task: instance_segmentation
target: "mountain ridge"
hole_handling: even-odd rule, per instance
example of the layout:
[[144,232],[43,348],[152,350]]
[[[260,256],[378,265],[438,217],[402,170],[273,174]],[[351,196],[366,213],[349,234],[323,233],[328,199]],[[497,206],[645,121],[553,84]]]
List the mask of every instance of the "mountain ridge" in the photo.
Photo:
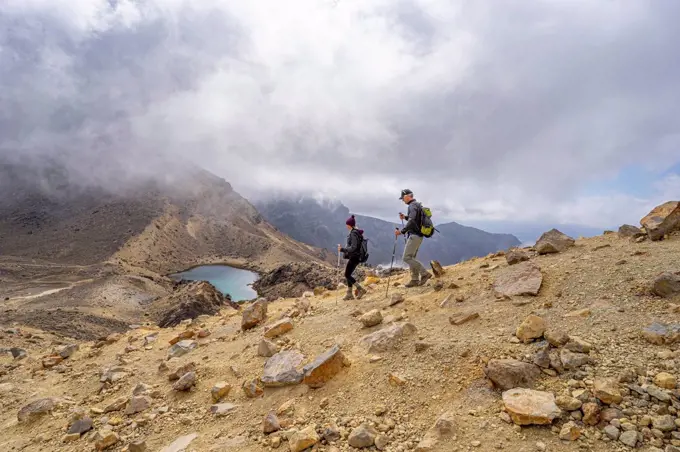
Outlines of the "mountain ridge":
[[[297,196],[293,198],[278,197],[268,200],[255,201],[255,206],[265,219],[287,235],[299,241],[334,252],[338,243],[344,244],[346,236],[345,221],[350,216],[350,210],[343,204],[320,203],[314,198]],[[509,234],[494,234],[454,222],[435,224],[439,232],[424,241],[418,256],[421,261],[438,260],[444,265],[450,265],[474,257],[478,257],[504,249],[521,245],[520,240]],[[369,240],[369,265],[390,264],[394,241],[394,227],[401,225],[365,215],[355,215],[358,228],[365,230],[365,235]],[[403,248],[401,237],[397,241],[397,249],[401,252]],[[330,209],[326,204],[335,206]]]

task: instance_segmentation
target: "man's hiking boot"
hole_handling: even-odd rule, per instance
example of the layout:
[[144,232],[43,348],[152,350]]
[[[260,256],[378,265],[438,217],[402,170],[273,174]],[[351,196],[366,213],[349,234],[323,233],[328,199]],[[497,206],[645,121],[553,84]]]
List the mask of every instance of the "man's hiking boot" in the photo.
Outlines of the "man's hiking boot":
[[420,285],[420,282],[417,280],[410,280],[409,282],[404,285],[404,287],[408,288],[415,287]]
[[356,296],[356,298],[357,300],[362,298],[367,292],[363,287],[357,285]]
[[344,301],[353,300],[354,298],[353,293],[352,295],[352,290],[353,289],[349,288],[346,294],[343,298]]
[[421,276],[420,283],[419,285],[421,286],[425,285],[428,280],[432,278],[432,275],[428,272]]

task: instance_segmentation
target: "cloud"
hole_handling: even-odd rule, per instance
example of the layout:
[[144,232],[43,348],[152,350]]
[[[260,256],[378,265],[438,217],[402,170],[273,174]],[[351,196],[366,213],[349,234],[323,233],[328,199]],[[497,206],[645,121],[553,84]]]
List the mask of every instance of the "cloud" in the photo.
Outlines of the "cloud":
[[648,2],[537,1],[365,0],[306,0],[246,2],[211,0],[7,0],[0,7],[0,156],[34,160],[46,155],[65,161],[82,183],[115,186],[120,172],[145,178],[166,173],[169,163],[187,158],[228,179],[242,193],[254,199],[275,191],[307,192],[340,198],[359,212],[387,216],[399,208],[395,193],[408,185],[448,219],[549,219],[605,225],[649,208],[663,196],[674,196],[672,177],[642,196],[620,192],[583,195],[587,185],[616,176],[621,169],[634,164],[659,175],[680,161],[680,65],[675,47],[680,33],[673,20],[680,14],[680,4],[671,0]]

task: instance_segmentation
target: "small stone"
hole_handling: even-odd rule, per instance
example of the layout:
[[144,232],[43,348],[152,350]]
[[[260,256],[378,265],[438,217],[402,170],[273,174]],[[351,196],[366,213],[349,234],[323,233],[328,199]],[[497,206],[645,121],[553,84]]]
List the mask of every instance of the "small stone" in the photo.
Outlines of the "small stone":
[[557,253],[565,251],[570,247],[574,246],[575,240],[556,229],[551,229],[551,230],[543,234],[538,240],[534,246],[538,254],[544,254]]
[[652,419],[652,424],[654,429],[657,429],[663,432],[668,432],[672,431],[676,429],[676,424],[675,426],[674,419],[669,415],[660,415],[662,416],[657,416]]
[[653,292],[659,296],[669,298],[680,295],[680,275],[669,272],[665,272],[656,277],[653,283]]
[[590,426],[597,425],[600,421],[600,406],[596,403],[589,402],[582,405],[583,416],[582,421],[587,425],[592,425]]
[[394,386],[404,386],[406,383],[406,379],[402,376],[398,374],[394,373],[390,373],[388,379],[390,384]]
[[523,388],[533,388],[535,381],[540,377],[540,372],[535,365],[512,359],[491,359],[487,364],[484,370],[487,377],[493,382],[495,386],[503,390],[507,390],[520,387]]
[[545,338],[552,346],[556,347],[560,347],[564,345],[569,341],[570,337],[566,333],[559,331],[549,330],[544,333]]
[[188,353],[197,347],[197,342],[190,340],[182,340],[171,346],[168,352],[168,359],[179,357],[184,355]]
[[367,328],[375,326],[383,322],[383,318],[381,313],[379,309],[374,309],[362,315],[359,319],[363,326]]
[[647,388],[647,393],[651,396],[663,402],[668,402],[671,400],[669,394],[662,389],[654,385],[649,385]]
[[383,434],[379,434],[375,439],[375,447],[379,450],[385,450],[388,444],[389,444],[389,437]]
[[516,336],[522,341],[526,343],[530,342],[534,339],[542,337],[545,331],[546,327],[545,321],[542,318],[535,315],[529,315],[517,329]]
[[588,355],[581,353],[575,353],[563,348],[560,352],[560,359],[562,364],[565,369],[572,370],[577,369],[582,366],[590,363],[592,361]]
[[176,391],[187,391],[191,389],[196,383],[197,378],[195,372],[188,372],[181,377],[178,381],[173,384],[173,389]]
[[242,316],[241,328],[244,331],[251,329],[255,327],[266,320],[268,303],[265,299],[260,299],[246,307],[243,311]]
[[582,404],[581,400],[577,399],[573,397],[565,396],[558,396],[556,399],[557,406],[563,410],[568,411],[573,411],[577,410],[581,408]]
[[171,444],[160,450],[160,452],[184,452],[188,447],[199,435],[195,433],[193,433],[188,435],[182,436],[173,441]]
[[229,383],[222,381],[216,383],[211,390],[211,397],[214,403],[220,402],[219,401],[228,395],[232,387]]
[[313,446],[318,443],[320,439],[315,430],[314,426],[308,426],[290,436],[288,441],[291,452],[301,452],[308,448]]
[[587,317],[591,315],[591,310],[587,308],[583,308],[585,309],[581,309],[573,311],[572,311],[564,315],[564,317],[570,318],[577,317]]
[[57,365],[63,361],[62,357],[58,355],[53,355],[45,357],[42,360],[42,364],[43,368],[51,368]]
[[388,306],[393,306],[397,304],[401,303],[405,301],[403,294],[399,293],[393,293],[390,299]]
[[179,380],[182,376],[190,372],[196,372],[196,366],[194,362],[190,362],[183,365],[172,371],[168,375],[168,380],[171,381]]
[[229,403],[220,403],[218,404],[213,404],[210,409],[211,413],[218,417],[225,416],[234,412],[239,406]]
[[564,346],[570,351],[580,353],[588,353],[592,350],[592,345],[579,337],[575,336],[571,336],[569,342]]
[[293,350],[289,350],[280,352],[268,359],[265,364],[264,368],[264,372],[261,380],[265,387],[277,387],[298,384],[302,382],[304,375],[298,368],[304,360],[304,356],[299,351]]
[[666,372],[661,372],[654,377],[654,383],[658,386],[665,389],[675,389],[677,385],[677,378],[673,375]]
[[596,378],[593,385],[593,395],[605,404],[619,404],[623,399],[618,387],[617,380],[610,378]]
[[553,420],[561,414],[561,411],[555,403],[555,399],[552,393],[520,388],[513,388],[502,393],[503,402],[506,410],[510,415],[514,423],[519,425],[542,424],[551,424]]
[[607,425],[604,429],[604,431],[607,436],[608,437],[613,440],[617,440],[620,436],[620,432],[618,428],[612,425]]
[[79,440],[81,436],[80,434],[76,433],[68,433],[62,437],[62,442],[67,443]]
[[97,432],[94,438],[95,444],[95,448],[98,450],[103,450],[108,448],[115,444],[119,441],[119,437],[116,433],[109,430],[104,429]]
[[242,386],[242,389],[248,398],[256,398],[264,396],[264,389],[259,380],[260,379],[252,379],[254,380],[245,381]]
[[72,356],[75,352],[75,351],[79,350],[79,345],[77,344],[70,344],[60,347],[57,351],[57,352],[61,358],[66,359],[67,359]]
[[93,422],[91,418],[87,417],[82,418],[77,420],[69,427],[68,434],[76,434],[80,435],[89,431],[93,428]]
[[521,262],[528,261],[531,257],[523,250],[515,248],[509,250],[506,254],[506,260],[509,265],[513,265],[517,264]]
[[581,436],[582,432],[580,428],[572,421],[571,421],[564,424],[561,429],[558,437],[562,440],[571,441],[575,441]]
[[340,349],[338,345],[334,345],[333,347],[320,355],[312,362],[303,367],[303,371],[304,377],[302,382],[312,388],[320,388],[341,371],[343,367],[349,366],[349,362]]
[[20,423],[32,420],[45,414],[52,412],[57,407],[57,399],[49,397],[47,398],[39,399],[28,404],[21,408],[17,414],[18,422]]
[[527,261],[512,266],[505,269],[496,279],[493,285],[494,293],[499,297],[509,297],[526,295],[530,295],[534,296],[538,294],[543,281],[543,277],[540,268],[531,262]]
[[412,335],[417,331],[416,325],[406,322],[401,323],[395,323],[384,327],[379,330],[362,337],[359,342],[359,346],[369,353],[383,352],[397,348],[404,337]]
[[146,396],[133,396],[130,400],[124,413],[128,415],[139,413],[151,407],[152,401],[150,397]]
[[637,431],[626,431],[619,435],[619,441],[625,445],[629,446],[630,447],[635,447],[638,441],[638,435]]
[[263,418],[263,433],[268,434],[275,432],[280,430],[281,428],[278,418],[274,412],[270,412]]
[[378,433],[375,429],[366,424],[363,424],[358,427],[352,430],[350,434],[348,439],[348,443],[351,447],[358,448],[367,448],[373,446]]
[[106,337],[106,342],[110,345],[118,341],[122,338],[122,334],[118,333],[113,333]]
[[419,353],[425,351],[431,347],[431,344],[428,343],[423,341],[416,341],[415,346],[415,351]]
[[470,312],[466,313],[462,313],[454,315],[449,318],[450,323],[454,325],[461,325],[465,323],[480,317],[479,312]]
[[265,330],[264,335],[267,338],[272,338],[277,337],[293,329],[293,324],[291,318],[284,318],[280,320],[269,326],[265,326]]
[[136,440],[132,442],[131,442],[128,447],[128,452],[146,452],[147,448],[146,443],[144,440]]
[[276,344],[264,338],[262,338],[258,346],[258,355],[264,357],[269,357],[273,356],[281,350]]

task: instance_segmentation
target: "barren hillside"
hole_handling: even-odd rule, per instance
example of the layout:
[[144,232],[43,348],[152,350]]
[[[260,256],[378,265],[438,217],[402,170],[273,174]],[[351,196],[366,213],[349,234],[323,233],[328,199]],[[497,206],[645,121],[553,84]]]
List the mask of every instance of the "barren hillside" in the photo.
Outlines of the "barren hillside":
[[[679,286],[680,236],[676,233],[658,242],[609,234],[572,243],[558,236],[536,249],[543,253],[556,243],[561,252],[540,255],[529,249],[474,259],[446,268],[444,274],[422,287],[406,290],[404,276],[392,276],[387,299],[387,279],[368,280],[369,294],[361,301],[337,301],[343,291],[318,291],[319,295],[268,303],[259,302],[239,312],[232,309],[166,330],[144,325],[100,342],[80,342],[17,326],[2,331],[2,345],[23,348],[28,357],[4,355],[0,372],[2,437],[0,449],[34,451],[128,450],[245,451],[289,450],[350,451],[361,447],[391,451],[624,451],[636,447],[646,451],[678,451],[679,402],[677,337],[658,326],[643,332],[653,321],[671,325],[677,318]],[[60,351],[67,359],[50,356]]]

